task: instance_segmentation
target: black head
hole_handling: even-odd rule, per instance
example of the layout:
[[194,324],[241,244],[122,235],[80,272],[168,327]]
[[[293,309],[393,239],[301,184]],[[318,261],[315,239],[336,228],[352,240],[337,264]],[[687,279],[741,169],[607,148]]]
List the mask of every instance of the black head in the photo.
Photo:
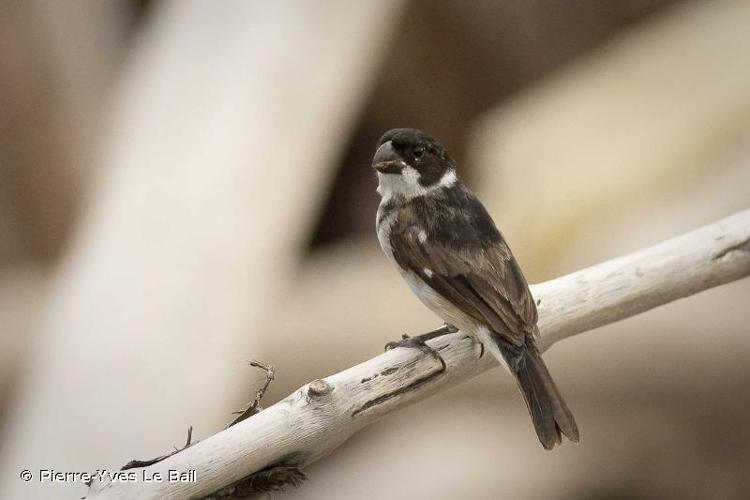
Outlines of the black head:
[[455,170],[455,164],[443,147],[436,139],[420,130],[414,129],[401,128],[390,130],[383,135],[378,143],[378,147],[373,160],[373,166],[380,174],[404,175],[408,166],[417,172],[417,181],[421,187],[426,188],[438,184],[448,172]]

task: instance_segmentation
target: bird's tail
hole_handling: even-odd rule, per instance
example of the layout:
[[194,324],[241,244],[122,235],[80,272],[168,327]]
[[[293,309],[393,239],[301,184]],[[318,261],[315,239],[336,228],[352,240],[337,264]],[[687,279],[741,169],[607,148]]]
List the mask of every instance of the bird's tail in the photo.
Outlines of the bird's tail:
[[500,354],[508,368],[515,377],[522,395],[526,403],[536,432],[541,443],[545,449],[552,449],[556,444],[560,444],[563,434],[572,442],[579,442],[579,432],[574,418],[567,406],[555,384],[532,338],[528,337],[524,345],[516,346],[506,341],[493,332],[488,332],[494,344],[490,348],[494,355]]

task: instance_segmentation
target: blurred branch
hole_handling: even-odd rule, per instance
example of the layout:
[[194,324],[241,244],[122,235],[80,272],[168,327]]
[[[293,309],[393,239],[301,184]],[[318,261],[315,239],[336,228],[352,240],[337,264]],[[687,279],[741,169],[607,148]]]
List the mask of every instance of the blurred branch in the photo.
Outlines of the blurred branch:
[[[573,255],[575,242],[585,240],[599,225],[630,218],[633,213],[648,213],[649,206],[664,211],[664,202],[674,203],[678,195],[690,198],[716,180],[726,167],[728,152],[745,147],[750,127],[750,64],[737,65],[738,60],[747,61],[750,45],[747,29],[750,24],[750,3],[741,1],[681,2],[616,35],[591,52],[483,116],[472,135],[475,164],[482,166],[477,192],[491,214],[502,214],[502,228],[527,268],[541,273],[552,267],[551,255]],[[705,214],[724,214],[743,208],[748,197],[739,183],[726,189]],[[672,194],[667,201],[660,195],[657,186],[668,186]],[[591,238],[596,251],[603,245],[607,238]],[[535,196],[530,196],[516,186],[534,186]],[[601,127],[601,116],[607,116],[607,127]],[[570,201],[570,192],[575,192],[576,203]],[[548,167],[554,157],[554,170]]]
[[129,9],[126,2],[100,2],[93,0],[52,2],[33,0],[26,2],[4,2],[0,14],[0,146],[3,160],[0,164],[0,181],[13,213],[13,230],[21,244],[21,253],[9,256],[17,259],[28,257],[44,261],[57,256],[74,224],[77,208],[93,169],[91,159],[102,124],[104,103],[124,48],[127,31],[126,14]]
[[[155,449],[185,424],[185,405],[198,409],[188,417],[197,429],[226,416],[223,409],[235,403],[244,386],[227,361],[258,344],[265,310],[294,278],[295,268],[322,195],[329,187],[336,159],[357,120],[398,23],[401,0],[358,2],[337,0],[320,9],[317,2],[155,2],[136,33],[111,98],[111,109],[93,160],[98,172],[83,216],[45,304],[44,319],[23,389],[4,421],[0,476],[16,475],[17,463],[34,470],[53,462],[76,470],[89,464],[115,463],[118,454]],[[0,498],[59,498],[62,488],[47,482],[0,481]],[[82,400],[96,401],[96,412]],[[185,373],[185,366],[201,368]]]
[[[440,351],[447,365],[445,372],[434,378],[435,360],[417,350],[399,349],[387,352],[352,368],[304,386],[283,400],[247,419],[142,471],[149,477],[158,472],[167,478],[169,470],[184,472],[195,469],[197,481],[193,483],[147,482],[94,482],[86,498],[191,498],[209,495],[227,485],[270,467],[304,467],[328,455],[354,433],[390,412],[426,397],[441,389],[466,380],[496,365],[489,355],[477,360],[479,347],[459,332],[429,342]],[[539,306],[542,343],[544,350],[560,339],[626,318],[683,297],[750,275],[750,209],[653,247],[532,287]]]

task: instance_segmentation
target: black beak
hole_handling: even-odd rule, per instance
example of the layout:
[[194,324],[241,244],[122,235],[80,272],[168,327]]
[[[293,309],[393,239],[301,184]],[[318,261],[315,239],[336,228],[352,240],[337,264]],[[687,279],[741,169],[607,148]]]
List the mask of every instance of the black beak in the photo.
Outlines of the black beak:
[[389,174],[400,174],[405,164],[403,160],[393,147],[391,141],[387,141],[378,148],[373,159],[372,167],[380,173]]

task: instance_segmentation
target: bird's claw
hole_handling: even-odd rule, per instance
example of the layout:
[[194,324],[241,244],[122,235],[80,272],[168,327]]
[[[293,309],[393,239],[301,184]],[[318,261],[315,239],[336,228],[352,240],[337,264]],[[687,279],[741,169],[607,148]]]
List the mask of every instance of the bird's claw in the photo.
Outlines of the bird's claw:
[[398,347],[410,347],[404,345],[407,340],[411,339],[411,337],[410,336],[406,334],[402,334],[402,340],[398,341],[394,341],[388,342],[385,346],[384,350],[386,351],[394,349]]
[[421,338],[419,336],[415,337],[411,337],[406,334],[402,334],[402,340],[398,341],[393,341],[386,344],[385,349],[386,351],[400,347],[409,348],[416,348],[437,360],[441,365],[439,372],[445,371],[446,367],[446,364],[444,360],[437,350],[430,346]]

